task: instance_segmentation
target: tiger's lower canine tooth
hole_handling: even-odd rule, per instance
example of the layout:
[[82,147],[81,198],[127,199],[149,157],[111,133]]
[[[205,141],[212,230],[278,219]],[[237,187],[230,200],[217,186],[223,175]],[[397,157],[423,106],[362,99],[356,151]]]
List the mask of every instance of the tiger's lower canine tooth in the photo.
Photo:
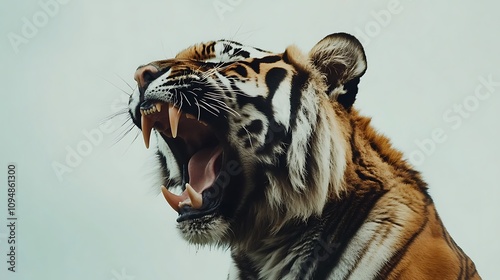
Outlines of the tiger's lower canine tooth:
[[164,197],[168,203],[175,211],[179,212],[180,207],[179,206],[180,202],[182,201],[181,197],[174,194],[168,190],[167,189],[166,187],[162,185],[161,188],[162,193]]
[[201,208],[203,203],[203,199],[201,194],[195,191],[189,183],[186,183],[186,190],[190,200],[191,200],[191,204],[194,209],[199,209]]

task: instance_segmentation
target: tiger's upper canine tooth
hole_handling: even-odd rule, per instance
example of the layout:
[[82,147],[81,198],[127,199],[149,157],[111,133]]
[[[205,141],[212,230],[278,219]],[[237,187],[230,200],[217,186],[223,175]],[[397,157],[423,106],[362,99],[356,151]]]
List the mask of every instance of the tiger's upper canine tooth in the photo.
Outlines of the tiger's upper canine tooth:
[[161,188],[162,193],[164,197],[168,203],[175,211],[179,212],[180,207],[179,204],[181,203],[182,199],[181,197],[174,194],[168,190],[167,189],[166,187],[162,185]]
[[157,112],[161,112],[161,110],[162,104],[158,102],[159,103],[155,103],[155,107]]
[[186,183],[186,190],[188,195],[191,202],[191,206],[195,209],[197,209],[201,208],[203,203],[203,199],[201,194],[195,191],[189,183]]
[[151,118],[145,115],[142,115],[141,118],[141,128],[145,145],[147,149],[149,148],[150,136],[154,125],[154,121],[150,119]]
[[169,119],[172,137],[176,139],[178,127],[180,116],[181,118],[180,110],[176,108],[171,104],[169,104],[168,115],[169,113]]

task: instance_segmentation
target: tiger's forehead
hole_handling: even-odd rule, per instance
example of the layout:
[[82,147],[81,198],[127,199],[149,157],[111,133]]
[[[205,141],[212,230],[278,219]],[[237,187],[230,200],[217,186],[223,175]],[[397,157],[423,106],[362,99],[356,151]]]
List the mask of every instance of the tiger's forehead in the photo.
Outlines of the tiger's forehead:
[[272,54],[272,52],[249,46],[245,46],[240,43],[228,40],[220,40],[218,41],[212,41],[204,43],[200,43],[187,48],[176,55],[175,59],[190,59],[211,62],[227,62],[250,58],[260,58],[264,56]]
[[293,65],[286,63],[282,58],[282,54],[274,55],[259,58],[252,58],[236,62],[226,67],[222,72],[228,77],[235,76],[242,78],[249,78],[253,77],[257,80],[263,80],[260,82],[272,83],[272,77],[268,76],[277,72],[281,72],[283,76],[288,76],[289,73],[292,74],[296,72]]
[[294,71],[294,67],[283,59],[283,54],[269,52],[254,47],[246,46],[236,42],[224,40],[202,43],[194,45],[178,53],[175,58],[157,61],[149,63],[161,71],[171,70],[170,73],[178,73],[183,71],[196,72],[205,72],[215,70],[228,75],[234,75],[238,77],[243,78],[268,72],[272,68],[278,67],[286,71]]

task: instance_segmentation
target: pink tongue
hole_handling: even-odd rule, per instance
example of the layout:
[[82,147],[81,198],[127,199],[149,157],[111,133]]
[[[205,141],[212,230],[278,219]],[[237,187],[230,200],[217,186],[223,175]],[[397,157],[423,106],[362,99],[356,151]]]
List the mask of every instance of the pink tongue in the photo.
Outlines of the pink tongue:
[[216,168],[220,168],[216,164],[218,159],[222,152],[222,148],[219,146],[211,148],[206,148],[199,151],[194,154],[189,161],[188,166],[188,170],[190,182],[189,183],[199,194],[205,189],[211,186],[214,182],[216,178]]

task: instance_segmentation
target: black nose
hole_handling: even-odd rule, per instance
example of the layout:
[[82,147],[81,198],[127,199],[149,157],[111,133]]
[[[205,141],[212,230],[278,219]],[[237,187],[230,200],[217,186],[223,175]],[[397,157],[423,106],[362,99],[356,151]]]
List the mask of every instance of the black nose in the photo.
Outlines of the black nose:
[[139,88],[142,88],[146,86],[154,80],[159,77],[159,72],[157,68],[151,65],[144,65],[146,66],[142,66],[137,69],[134,75],[134,79],[138,82]]

